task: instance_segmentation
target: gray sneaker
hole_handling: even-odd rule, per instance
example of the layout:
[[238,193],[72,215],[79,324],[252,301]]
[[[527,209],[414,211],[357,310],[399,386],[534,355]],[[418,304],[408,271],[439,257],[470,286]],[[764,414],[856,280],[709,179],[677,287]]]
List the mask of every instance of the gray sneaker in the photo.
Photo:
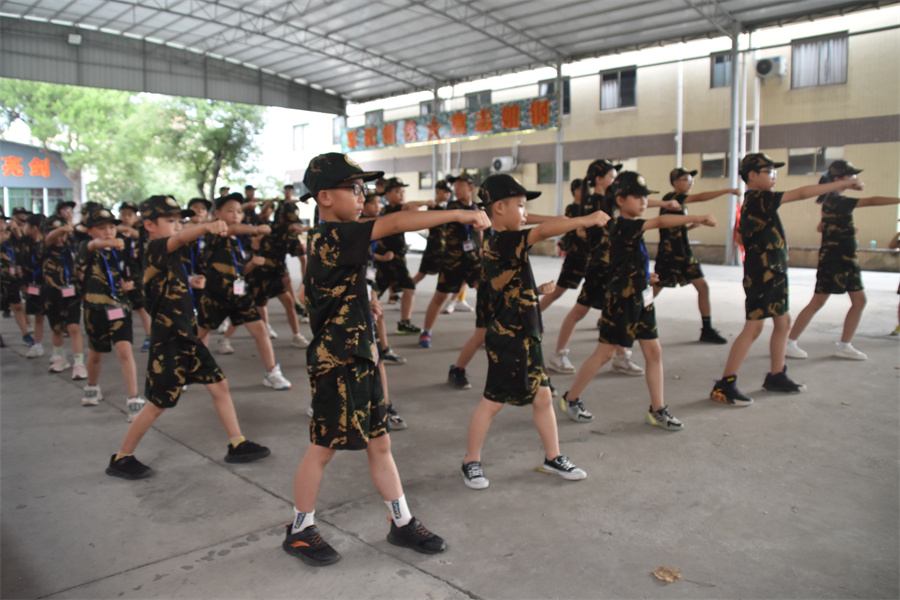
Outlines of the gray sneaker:
[[570,402],[567,397],[567,392],[560,400],[560,405],[562,412],[566,414],[570,419],[576,422],[590,422],[594,420],[594,415],[586,410],[580,398]]
[[489,481],[484,475],[481,462],[477,461],[462,464],[462,471],[465,485],[471,489],[486,489],[489,485]]
[[647,416],[647,423],[654,426],[657,426],[667,431],[681,431],[684,427],[683,423],[671,414],[667,406],[663,407],[657,411],[654,411],[651,406],[648,411]]
[[565,348],[557,352],[554,358],[551,359],[548,364],[548,369],[560,373],[571,374],[576,372],[576,368],[571,362],[568,357],[569,349]]
[[614,357],[612,361],[612,371],[616,373],[632,376],[640,376],[644,374],[644,369],[632,361],[631,360],[631,351],[627,350],[623,355]]
[[84,389],[84,394],[81,402],[82,406],[96,406],[103,398],[99,385],[95,386],[88,385]]
[[127,415],[127,422],[132,422],[134,418],[142,409],[146,403],[146,400],[140,396],[139,396],[126,399]]

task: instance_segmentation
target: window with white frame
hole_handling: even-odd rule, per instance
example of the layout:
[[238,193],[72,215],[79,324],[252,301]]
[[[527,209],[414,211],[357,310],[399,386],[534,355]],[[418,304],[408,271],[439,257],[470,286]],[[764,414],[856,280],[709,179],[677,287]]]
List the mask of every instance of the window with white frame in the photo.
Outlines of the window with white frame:
[[844,154],[844,147],[811,147],[809,148],[796,148],[788,150],[788,175],[810,175],[824,172],[832,162],[843,158]]
[[[550,163],[538,163],[538,168],[537,183],[542,184],[552,184],[556,183],[556,162]],[[566,160],[563,164],[563,181],[570,181],[570,163]]]
[[701,172],[700,176],[703,178],[720,178],[725,177],[728,173],[728,156],[726,152],[720,152],[718,153],[705,153],[701,154]]
[[474,110],[486,105],[490,105],[492,101],[491,91],[489,90],[466,94],[465,98],[466,100],[466,106],[467,110]]
[[306,140],[309,124],[298,124],[293,127],[293,150],[296,151],[302,150],[306,148]]
[[[571,113],[570,88],[570,79],[567,77],[562,79],[563,84],[562,89],[562,114],[567,115]],[[556,95],[556,79],[552,79],[539,82],[539,96],[546,97],[551,97]]]
[[365,113],[365,125],[379,124],[383,122],[384,109],[379,109],[377,110],[369,111]]
[[636,106],[636,68],[629,68],[616,71],[601,73],[600,102],[600,109],[605,110]]
[[728,52],[723,52],[710,55],[710,88],[726,87],[730,87],[732,80],[732,67],[731,54]]
[[801,88],[835,84],[842,84],[847,82],[848,38],[846,33],[825,37],[809,38],[793,41],[791,66],[792,70],[792,88]]

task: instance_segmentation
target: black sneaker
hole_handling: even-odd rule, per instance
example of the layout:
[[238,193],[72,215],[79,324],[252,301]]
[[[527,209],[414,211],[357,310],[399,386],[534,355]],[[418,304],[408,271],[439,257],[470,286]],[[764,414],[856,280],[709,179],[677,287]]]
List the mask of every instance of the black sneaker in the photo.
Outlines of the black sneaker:
[[394,408],[393,405],[389,405],[387,409],[388,422],[390,423],[390,427],[392,431],[396,430],[398,431],[407,429],[408,426],[404,419],[400,416]]
[[401,365],[407,363],[407,359],[398,355],[389,347],[388,348],[380,349],[379,354],[381,358],[386,365]]
[[421,328],[417,327],[408,320],[397,322],[397,333],[403,335],[417,335],[422,332]]
[[228,447],[228,451],[224,459],[225,463],[247,463],[262,459],[270,455],[270,449],[248,440],[244,440],[235,447],[229,443]]
[[715,401],[738,407],[747,406],[753,403],[753,399],[743,394],[736,386],[736,374],[717,381],[713,389],[710,394],[710,398]]
[[289,523],[286,527],[286,536],[282,546],[285,552],[300,559],[306,564],[312,566],[325,566],[333,564],[340,560],[341,555],[321,537],[315,524],[296,533],[291,533],[292,527]]
[[799,393],[806,390],[805,384],[795,382],[786,375],[787,367],[785,366],[782,372],[776,374],[768,373],[762,387],[768,391],[786,393]]
[[465,485],[471,489],[486,489],[489,485],[489,481],[484,475],[483,468],[480,461],[473,461],[468,463],[464,463],[461,468],[464,478]]
[[719,332],[711,327],[701,329],[701,335],[699,339],[700,342],[716,344],[727,344],[728,340],[722,336],[721,336]]
[[443,539],[429,531],[419,520],[414,517],[408,524],[402,527],[397,527],[393,521],[391,521],[391,530],[387,537],[387,541],[394,545],[411,549],[424,554],[435,554],[440,553],[446,550],[447,546]]
[[116,461],[116,454],[112,454],[109,465],[106,469],[105,474],[130,480],[135,480],[152,476],[152,469],[139,461],[133,456],[125,456]]
[[469,389],[472,387],[468,379],[464,368],[458,368],[451,364],[448,377],[448,383],[455,388],[461,390]]

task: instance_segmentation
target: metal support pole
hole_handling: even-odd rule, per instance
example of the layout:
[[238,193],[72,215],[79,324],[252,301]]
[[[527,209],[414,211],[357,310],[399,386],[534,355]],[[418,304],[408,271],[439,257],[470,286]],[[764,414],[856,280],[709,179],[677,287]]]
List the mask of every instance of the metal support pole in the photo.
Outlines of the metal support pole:
[[[729,174],[729,188],[738,188],[739,182],[738,171],[740,159],[739,134],[740,116],[739,111],[738,82],[735,75],[739,57],[739,44],[741,25],[737,20],[733,25],[732,32],[731,62],[732,68],[731,103],[731,120],[729,136],[729,146],[727,163]],[[725,245],[726,249],[725,264],[731,265],[738,264],[734,234],[736,218],[736,203],[734,198],[730,198],[728,209],[728,215]]]
[[558,125],[556,137],[555,157],[556,177],[556,215],[560,215],[564,214],[564,184],[563,129],[563,80],[561,70],[562,62],[558,60],[556,70],[556,90],[558,113]]
[[[432,164],[431,168],[432,190],[434,190],[439,180],[438,175],[438,153],[440,144],[434,144],[432,147]],[[432,110],[432,114],[439,112],[439,102],[438,91],[435,87],[433,91],[433,99],[431,104]]]
[[675,137],[676,145],[676,158],[675,167],[682,167],[683,163],[683,87],[684,83],[683,54],[683,44],[679,43],[679,59],[677,64],[676,103],[676,133]]

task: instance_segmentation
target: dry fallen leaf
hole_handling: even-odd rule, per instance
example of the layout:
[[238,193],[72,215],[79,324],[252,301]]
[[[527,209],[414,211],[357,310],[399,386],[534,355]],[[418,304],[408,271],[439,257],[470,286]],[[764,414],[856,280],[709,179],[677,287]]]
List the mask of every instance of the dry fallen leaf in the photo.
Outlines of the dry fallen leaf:
[[851,404],[850,402],[844,401],[840,404],[847,406],[850,406]]
[[651,573],[657,578],[662,581],[667,585],[676,582],[681,579],[682,575],[681,569],[669,567],[661,567]]

